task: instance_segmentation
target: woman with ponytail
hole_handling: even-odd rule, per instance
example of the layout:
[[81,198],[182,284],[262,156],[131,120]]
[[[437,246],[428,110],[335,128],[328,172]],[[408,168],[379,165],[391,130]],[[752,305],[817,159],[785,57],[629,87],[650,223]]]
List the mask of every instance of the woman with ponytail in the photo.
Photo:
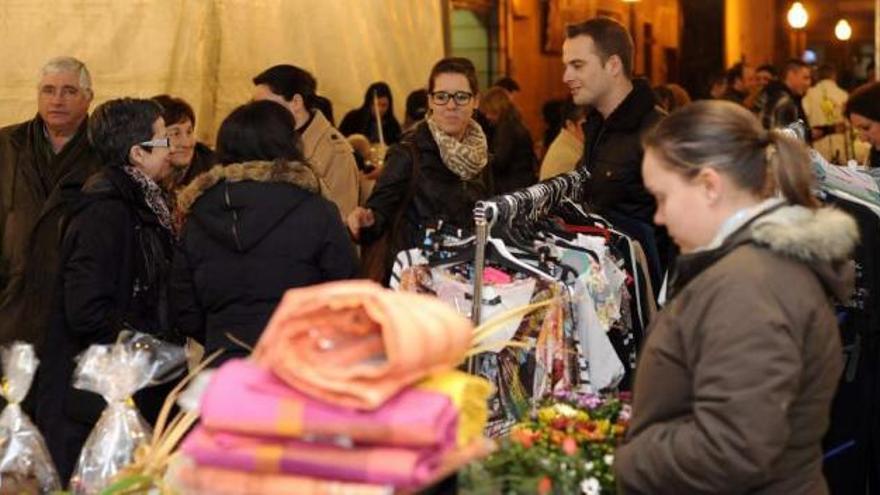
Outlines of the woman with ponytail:
[[859,236],[853,219],[838,211],[820,207],[811,193],[813,179],[805,146],[779,131],[766,131],[749,111],[730,102],[706,101],[686,106],[664,119],[645,139],[644,182],[657,201],[656,224],[665,225],[681,250],[670,285],[668,303],[651,328],[637,368],[632,421],[626,441],[617,452],[614,464],[621,493],[778,493],[823,494],[829,492],[822,474],[821,440],[828,426],[830,406],[842,367],[842,355],[832,300],[846,301],[852,285],[852,269],[847,260]]

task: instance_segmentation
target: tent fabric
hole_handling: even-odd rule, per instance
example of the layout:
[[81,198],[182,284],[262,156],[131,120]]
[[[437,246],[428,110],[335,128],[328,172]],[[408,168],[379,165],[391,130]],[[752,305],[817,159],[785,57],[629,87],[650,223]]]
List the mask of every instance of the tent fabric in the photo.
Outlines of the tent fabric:
[[30,119],[36,112],[36,89],[40,67],[53,56],[72,55],[84,61],[92,74],[96,104],[120,96],[147,97],[164,92],[187,99],[196,112],[198,137],[210,143],[222,119],[235,107],[251,99],[253,76],[277,63],[292,63],[312,72],[318,80],[318,92],[332,100],[337,120],[347,111],[360,105],[367,86],[378,79],[388,82],[398,102],[395,111],[402,119],[406,94],[425,85],[431,66],[444,54],[442,2],[438,0],[3,0],[0,7],[0,60],[4,60],[0,78],[0,126]]

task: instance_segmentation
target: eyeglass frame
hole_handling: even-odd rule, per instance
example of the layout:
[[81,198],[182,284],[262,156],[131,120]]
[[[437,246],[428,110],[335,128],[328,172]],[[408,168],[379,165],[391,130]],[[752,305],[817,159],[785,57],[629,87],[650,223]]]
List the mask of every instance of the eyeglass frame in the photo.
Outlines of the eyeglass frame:
[[136,145],[146,148],[172,148],[171,140],[168,136],[164,138],[159,138],[141,142]]
[[[475,95],[473,93],[465,91],[457,91],[453,93],[445,91],[434,91],[429,94],[431,100],[435,105],[442,106],[447,105],[451,99],[457,107],[465,106],[472,101]],[[446,101],[442,102],[437,101],[435,97],[437,95],[445,95]],[[466,95],[467,99],[461,103],[458,99],[459,95]]]

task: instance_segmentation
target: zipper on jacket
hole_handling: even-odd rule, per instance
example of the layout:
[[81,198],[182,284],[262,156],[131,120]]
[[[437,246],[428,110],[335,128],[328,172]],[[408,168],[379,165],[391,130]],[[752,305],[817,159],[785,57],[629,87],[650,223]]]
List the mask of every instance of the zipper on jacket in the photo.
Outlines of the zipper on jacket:
[[233,219],[232,229],[232,233],[236,246],[239,251],[243,251],[242,245],[240,239],[237,225],[239,221],[238,217],[237,210],[233,209],[231,205],[231,201],[229,191],[229,184],[226,182],[224,190],[224,196],[226,205],[231,211]]

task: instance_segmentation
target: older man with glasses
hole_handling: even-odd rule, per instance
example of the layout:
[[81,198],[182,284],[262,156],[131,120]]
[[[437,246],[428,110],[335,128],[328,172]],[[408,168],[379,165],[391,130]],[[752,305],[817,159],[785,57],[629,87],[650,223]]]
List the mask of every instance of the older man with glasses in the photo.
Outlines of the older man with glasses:
[[86,123],[90,104],[93,98],[91,77],[84,63],[74,58],[65,56],[52,59],[41,69],[37,92],[38,113],[33,119],[0,129],[0,282],[0,344],[16,340],[40,343],[43,337],[58,263],[58,222],[73,198],[77,196],[85,180],[99,169],[99,161],[86,137]]

